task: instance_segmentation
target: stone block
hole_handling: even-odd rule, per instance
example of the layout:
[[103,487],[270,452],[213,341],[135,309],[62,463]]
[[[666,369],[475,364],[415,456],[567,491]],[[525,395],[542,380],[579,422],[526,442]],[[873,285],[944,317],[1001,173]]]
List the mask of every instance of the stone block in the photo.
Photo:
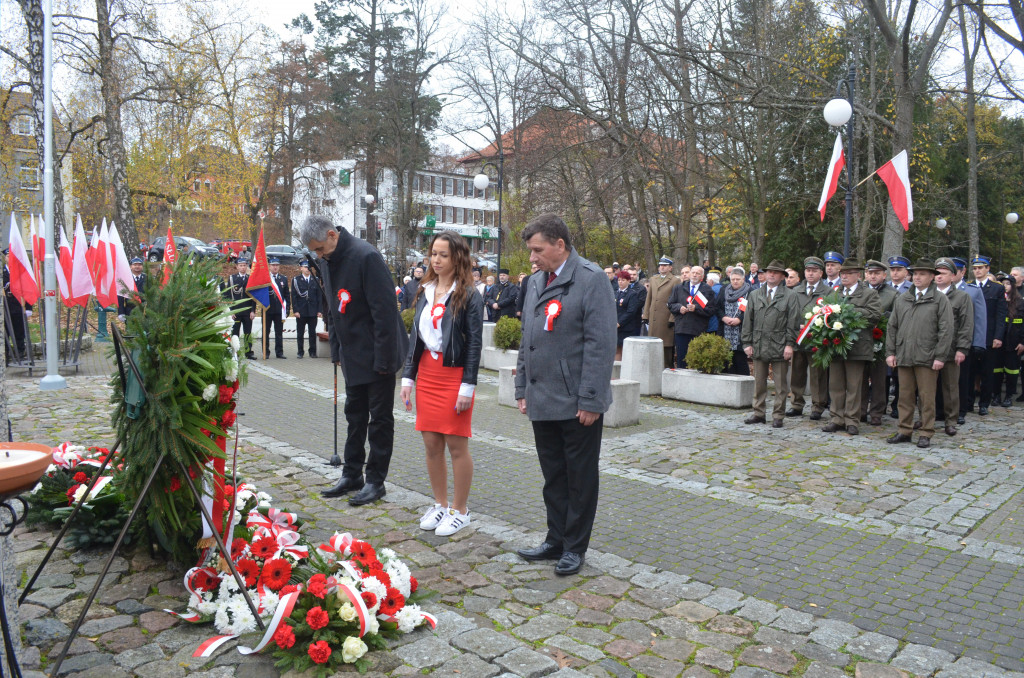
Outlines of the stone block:
[[695,370],[683,369],[665,369],[662,375],[662,393],[663,397],[703,404],[735,408],[749,408],[753,402],[754,386],[754,377],[722,374],[716,375],[706,375]]
[[511,407],[517,407],[515,397],[515,389],[514,382],[516,370],[515,366],[504,366],[498,368],[498,401],[500,405]]
[[481,366],[486,369],[497,371],[502,367],[515,367],[518,359],[518,351],[512,350],[508,351],[492,347],[488,347],[483,349],[481,360]]
[[615,380],[621,378],[621,373],[622,363],[621,359],[613,362],[613,366],[611,379]]
[[494,332],[496,323],[490,322],[484,322],[482,332],[482,350],[485,349],[494,347]]
[[538,678],[556,671],[558,666],[554,660],[543,654],[522,647],[512,651],[503,656],[496,659],[495,663],[506,670],[524,678]]
[[641,386],[638,381],[622,379],[617,379],[611,381],[612,395],[612,402],[611,406],[604,416],[604,426],[614,428],[637,425],[640,420],[640,407]]
[[664,369],[664,344],[661,339],[654,337],[627,337],[624,341],[623,346],[620,376],[625,380],[638,381],[641,395],[661,394],[662,390],[662,373]]

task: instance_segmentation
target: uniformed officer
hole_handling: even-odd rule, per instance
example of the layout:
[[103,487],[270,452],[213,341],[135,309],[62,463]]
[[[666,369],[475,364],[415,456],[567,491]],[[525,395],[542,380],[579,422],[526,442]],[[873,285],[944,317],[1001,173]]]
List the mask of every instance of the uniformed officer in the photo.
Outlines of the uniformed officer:
[[888,263],[890,275],[890,285],[900,294],[906,292],[912,285],[909,277],[908,268],[911,262],[906,257],[900,256],[893,256],[888,259]]
[[275,331],[275,356],[280,359],[285,359],[283,348],[283,320],[290,306],[288,278],[280,273],[280,260],[275,257],[268,260],[268,265],[271,277],[276,284],[277,288],[281,295],[284,305],[278,299],[274,291],[270,289],[269,304],[266,314],[267,323],[263,330],[262,342],[264,355],[268,355],[270,328]]
[[319,280],[311,274],[308,261],[304,260],[300,262],[301,274],[293,277],[291,287],[291,298],[293,315],[296,319],[297,347],[297,357],[301,360],[304,356],[304,342],[307,332],[309,341],[309,355],[313,358],[317,357],[317,341],[316,330],[318,317],[322,316],[323,293],[321,289]]
[[246,289],[249,277],[249,260],[247,256],[240,256],[236,264],[238,272],[229,277],[227,290],[225,294],[226,298],[230,300],[232,308],[235,312],[232,336],[239,336],[240,329],[244,332],[243,345],[247,347],[246,357],[252,359],[256,357],[252,349],[251,343],[252,321],[255,315],[255,301],[247,294]]
[[937,291],[947,296],[953,311],[954,323],[954,342],[939,374],[940,383],[937,392],[936,412],[944,414],[946,435],[953,436],[958,432],[952,420],[961,413],[959,388],[961,366],[970,354],[973,335],[974,313],[973,305],[967,293],[956,288],[957,266],[951,258],[944,257],[937,260],[935,265],[937,272],[935,280]]
[[[792,406],[785,414],[790,417],[801,416],[805,401],[805,393],[810,380],[811,420],[819,420],[827,406],[828,396],[828,370],[812,365],[810,341],[798,345],[793,353],[791,375],[791,388]],[[791,288],[800,298],[800,309],[798,321],[802,322],[803,317],[815,304],[816,300],[828,294],[832,291],[822,279],[825,267],[823,260],[815,256],[811,256],[804,259],[804,282]]]
[[[884,354],[876,360],[871,361],[866,370],[862,388],[861,420],[866,421],[873,426],[880,426],[888,402],[889,387]],[[877,293],[882,309],[882,317],[889,318],[898,293],[886,280],[887,265],[877,260],[868,260],[865,264],[865,276],[867,285]],[[876,329],[872,327],[864,330],[865,332]]]
[[[980,390],[978,395],[979,415],[984,416],[988,414],[993,392],[994,374],[1005,333],[1005,318],[1008,313],[1003,284],[988,280],[991,258],[979,255],[972,260],[972,268],[976,284],[984,295],[986,306],[986,320],[987,332],[984,350],[972,356],[972,369],[976,377],[980,377]],[[967,410],[973,409],[973,392]]]
[[673,289],[679,284],[678,279],[672,274],[674,262],[670,257],[662,256],[658,263],[658,273],[650,278],[650,290],[646,297],[642,316],[643,320],[649,324],[649,336],[663,339],[664,349],[664,367],[670,367],[674,365],[673,358],[674,345],[675,341],[673,328],[674,318],[668,307],[668,302]]
[[[142,258],[136,257],[131,259],[130,266],[132,272],[135,288],[138,293],[144,293],[147,277],[143,270],[144,263]],[[135,305],[129,297],[118,295],[118,311],[119,319],[123,322]]]
[[985,350],[987,334],[987,314],[984,293],[975,285],[969,284],[964,280],[967,264],[966,259],[954,257],[953,260],[957,268],[957,275],[954,281],[955,286],[966,293],[972,302],[974,312],[973,329],[973,336],[970,356],[966,362],[961,365],[960,376],[959,401],[960,405],[957,423],[962,426],[965,422],[965,416],[968,409],[973,409],[974,389],[974,376],[971,366],[974,354],[979,354]]
[[824,256],[826,283],[830,288],[835,289],[841,285],[840,270],[845,258],[841,253],[834,251],[827,251]]

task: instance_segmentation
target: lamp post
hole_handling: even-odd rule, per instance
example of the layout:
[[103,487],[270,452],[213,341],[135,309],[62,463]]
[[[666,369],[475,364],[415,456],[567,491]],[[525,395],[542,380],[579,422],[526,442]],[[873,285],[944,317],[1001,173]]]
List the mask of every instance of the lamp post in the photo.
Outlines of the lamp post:
[[[853,145],[854,121],[853,108],[856,74],[856,64],[851,61],[847,79],[840,82],[836,90],[836,97],[827,103],[824,109],[823,114],[826,121],[831,127],[840,127],[847,124],[846,139],[846,185],[844,241],[843,256],[847,259],[850,255],[850,240],[853,203]],[[845,98],[840,97],[845,84],[847,92]]]
[[[1018,222],[1019,216],[1018,214],[1014,212],[1006,213],[1005,220],[1008,225],[1012,226]],[[1003,237],[1003,232],[1001,229],[1000,238],[999,259],[1000,265],[1002,261]]]
[[502,221],[503,168],[503,150],[499,142],[498,153],[498,161],[496,165],[492,162],[485,163],[481,168],[481,172],[475,176],[473,182],[474,186],[477,190],[484,191],[490,183],[490,178],[484,171],[489,167],[496,169],[498,176],[497,180],[498,194],[498,225],[497,250],[496,254],[497,258],[497,266],[500,271],[501,265]]

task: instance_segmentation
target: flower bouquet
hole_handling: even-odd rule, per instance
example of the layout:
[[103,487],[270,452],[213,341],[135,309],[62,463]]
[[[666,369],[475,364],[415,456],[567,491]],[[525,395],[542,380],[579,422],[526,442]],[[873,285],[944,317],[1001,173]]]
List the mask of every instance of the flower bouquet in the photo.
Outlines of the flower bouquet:
[[888,316],[883,314],[876,326],[872,329],[873,345],[873,360],[877,362],[885,360],[885,340],[888,322]]
[[861,331],[868,326],[862,314],[853,304],[843,303],[844,299],[838,292],[833,292],[828,295],[817,299],[813,308],[805,314],[804,318],[806,322],[797,337],[797,343],[803,345],[810,344],[812,353],[811,360],[813,365],[826,370],[833,360],[841,360],[845,359]]

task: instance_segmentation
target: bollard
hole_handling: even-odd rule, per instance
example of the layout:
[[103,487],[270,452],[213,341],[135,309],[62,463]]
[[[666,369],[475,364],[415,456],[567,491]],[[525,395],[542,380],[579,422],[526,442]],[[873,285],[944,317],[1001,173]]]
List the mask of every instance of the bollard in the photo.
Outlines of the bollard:
[[98,315],[97,332],[95,341],[101,343],[105,343],[110,341],[108,332],[107,315],[109,313],[117,313],[117,308],[113,306],[104,308],[98,304],[96,306]]
[[621,379],[640,382],[640,395],[661,394],[662,389],[661,376],[664,369],[664,346],[661,339],[654,337],[629,337],[624,340],[622,356]]

